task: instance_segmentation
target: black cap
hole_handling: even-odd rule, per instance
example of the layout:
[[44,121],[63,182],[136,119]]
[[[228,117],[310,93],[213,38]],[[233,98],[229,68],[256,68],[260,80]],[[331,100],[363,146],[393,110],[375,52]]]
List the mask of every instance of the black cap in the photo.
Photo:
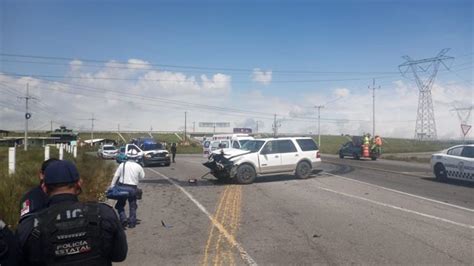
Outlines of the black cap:
[[48,185],[52,184],[73,183],[79,180],[79,175],[78,171],[76,167],[72,162],[64,160],[52,161],[45,169],[44,184]]

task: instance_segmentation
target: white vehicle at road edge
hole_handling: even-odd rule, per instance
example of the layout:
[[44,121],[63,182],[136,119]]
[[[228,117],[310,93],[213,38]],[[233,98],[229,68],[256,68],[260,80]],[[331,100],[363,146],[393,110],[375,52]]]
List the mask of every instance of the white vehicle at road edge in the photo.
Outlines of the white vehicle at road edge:
[[216,178],[221,179],[231,178],[242,184],[248,184],[253,182],[257,176],[290,173],[294,173],[296,177],[304,179],[308,177],[311,173],[321,162],[319,148],[312,138],[306,137],[289,137],[285,138],[274,138],[250,140],[240,149],[224,149],[219,151],[213,152],[208,161],[204,165],[212,170],[210,171]]
[[435,175],[437,179],[441,181],[445,181],[448,179],[455,179],[469,181],[474,182],[474,144],[468,144],[466,145],[459,145],[451,147],[439,153],[433,154],[431,158],[431,166]]

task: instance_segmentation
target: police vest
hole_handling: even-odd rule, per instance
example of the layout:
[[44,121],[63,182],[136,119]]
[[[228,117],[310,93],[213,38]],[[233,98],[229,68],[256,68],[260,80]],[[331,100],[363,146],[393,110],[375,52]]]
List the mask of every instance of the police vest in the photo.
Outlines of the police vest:
[[83,203],[77,202],[72,204],[70,202],[53,205],[37,214],[34,228],[32,232],[32,236],[38,238],[40,241],[43,259],[46,265],[82,265],[80,266],[104,265],[111,264],[103,256],[101,232],[101,220],[99,212],[99,205],[96,203]]

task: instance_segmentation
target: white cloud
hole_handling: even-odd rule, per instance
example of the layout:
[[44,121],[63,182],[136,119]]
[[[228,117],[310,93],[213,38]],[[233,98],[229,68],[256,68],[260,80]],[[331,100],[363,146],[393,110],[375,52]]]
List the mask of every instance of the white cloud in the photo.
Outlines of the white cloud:
[[267,71],[260,70],[259,68],[255,68],[253,71],[252,77],[253,81],[258,82],[264,85],[269,85],[272,80],[272,72],[271,70]]
[[143,70],[150,69],[151,67],[150,63],[146,61],[138,59],[129,59],[128,62],[127,67],[131,69],[139,69]]
[[338,88],[333,91],[334,96],[336,96],[338,98],[342,98],[346,97],[350,95],[350,90],[346,88]]
[[80,70],[81,66],[82,68],[83,62],[79,60],[73,60],[69,62],[69,63],[71,70],[72,71],[76,71]]

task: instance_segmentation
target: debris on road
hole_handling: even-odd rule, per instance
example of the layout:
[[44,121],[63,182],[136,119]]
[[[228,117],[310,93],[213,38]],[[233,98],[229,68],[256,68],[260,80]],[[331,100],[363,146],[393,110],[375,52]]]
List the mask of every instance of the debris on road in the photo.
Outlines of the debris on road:
[[173,226],[165,224],[165,223],[162,219],[161,222],[162,226],[168,229],[172,228]]

